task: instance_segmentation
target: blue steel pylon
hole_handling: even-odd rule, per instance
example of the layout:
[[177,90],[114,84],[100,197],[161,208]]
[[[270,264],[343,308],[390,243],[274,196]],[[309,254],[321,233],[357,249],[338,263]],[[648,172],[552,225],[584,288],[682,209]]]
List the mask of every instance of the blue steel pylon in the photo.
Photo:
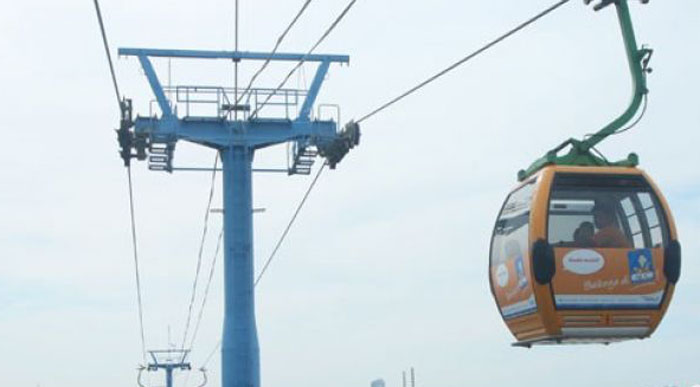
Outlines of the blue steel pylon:
[[150,372],[164,370],[166,374],[166,382],[165,387],[173,387],[173,375],[174,371],[183,370],[188,372],[191,368],[190,363],[186,362],[186,358],[189,353],[189,350],[176,350],[171,349],[167,350],[155,350],[149,351],[152,361],[148,363],[147,367],[142,367],[139,371],[138,384],[143,387],[141,380],[141,374],[144,369]]
[[[222,345],[222,387],[260,387],[259,351],[254,304],[254,283],[252,197],[252,164],[255,151],[277,144],[292,142],[294,151],[291,164],[286,171],[290,174],[309,174],[314,155],[321,155],[332,168],[359,142],[359,127],[352,122],[339,132],[335,121],[311,119],[311,113],[314,103],[331,63],[349,63],[349,56],[207,51],[141,49],[121,48],[119,55],[138,57],[162,114],[132,119],[132,107],[130,99],[122,102],[122,120],[118,136],[125,165],[129,166],[132,158],[149,161],[149,169],[172,172],[175,168],[172,163],[175,146],[180,139],[218,150],[221,156],[223,173],[225,309]],[[301,61],[318,63],[317,72],[308,91],[259,89],[249,90],[239,93],[222,87],[192,86],[163,87],[151,63],[151,57],[206,59],[244,60]],[[267,101],[268,108],[275,107],[285,112],[285,118],[261,118],[260,109],[265,105],[260,99]],[[208,104],[216,106],[216,114],[194,115],[189,108]],[[231,119],[232,112],[241,113],[243,119]],[[168,101],[166,92],[175,94],[176,101]],[[181,116],[176,109],[183,105],[186,111]]]

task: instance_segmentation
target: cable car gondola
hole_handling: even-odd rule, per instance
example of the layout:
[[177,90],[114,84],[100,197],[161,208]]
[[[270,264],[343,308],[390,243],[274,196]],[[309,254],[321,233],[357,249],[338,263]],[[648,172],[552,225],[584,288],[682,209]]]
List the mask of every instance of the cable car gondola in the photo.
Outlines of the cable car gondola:
[[[632,119],[647,96],[646,75],[651,49],[637,49],[627,0],[603,1],[596,10],[615,3],[621,25],[635,88],[632,104],[622,116],[584,141],[570,139],[533,164],[528,170],[519,172],[519,184],[508,196],[497,219],[490,247],[490,279],[491,289],[503,319],[517,340],[514,345],[577,343],[605,343],[649,337],[659,325],[669,305],[680,274],[681,251],[671,211],[659,189],[645,172],[638,168],[638,157],[632,153],[626,160],[612,162],[592,152],[597,144],[607,137],[617,133]],[[571,150],[563,157],[558,154],[568,146]]]

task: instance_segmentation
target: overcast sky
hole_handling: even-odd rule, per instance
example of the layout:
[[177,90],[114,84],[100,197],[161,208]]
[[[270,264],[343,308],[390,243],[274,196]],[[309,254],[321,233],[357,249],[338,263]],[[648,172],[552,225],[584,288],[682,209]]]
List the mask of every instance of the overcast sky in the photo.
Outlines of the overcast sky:
[[[652,339],[615,345],[517,349],[491,298],[487,275],[490,231],[503,199],[515,183],[516,172],[562,140],[596,131],[623,110],[629,100],[630,82],[614,10],[596,13],[576,0],[524,32],[364,124],[362,143],[337,169],[324,174],[257,292],[257,309],[264,386],[365,386],[380,376],[392,387],[400,386],[401,371],[415,366],[419,386],[596,386],[643,387],[699,384],[700,312],[700,152],[700,53],[700,1],[676,0],[631,4],[640,42],[654,47],[648,114],[635,130],[607,141],[599,147],[610,158],[620,159],[633,151],[640,153],[642,167],[657,179],[673,209],[685,253],[681,281],[666,318]],[[136,366],[141,362],[125,172],[118,157],[114,131],[119,117],[91,0],[4,2],[0,14],[0,109],[4,147],[0,159],[0,386],[135,386]],[[341,104],[343,121],[359,117],[551,4],[552,0],[508,1],[359,1],[318,51],[351,55],[351,66],[333,66],[318,101]],[[160,348],[181,340],[209,186],[208,174],[159,174],[138,163],[134,168],[147,347]],[[101,0],[112,51],[124,46],[229,50],[233,48],[233,1]],[[310,176],[256,175],[254,205],[268,211],[255,217],[256,267],[260,269],[309,183]],[[241,50],[269,51],[303,0],[241,0]],[[346,4],[345,0],[314,1],[280,50],[305,53]],[[198,368],[219,340],[222,319],[221,270],[219,266],[191,360]],[[172,62],[173,83],[233,84],[231,63]],[[120,58],[115,62],[122,92],[135,100],[136,111],[147,115],[151,93],[136,60]],[[180,166],[210,166],[214,152],[180,143],[175,159]],[[269,149],[256,155],[256,166],[283,167],[284,149]],[[221,220],[213,215],[202,271],[208,273]],[[275,87],[289,69],[289,65],[269,68],[257,85]],[[216,355],[209,364],[211,386],[219,386],[219,359]],[[309,65],[290,85],[309,83],[314,69]],[[259,63],[243,64],[240,77],[247,79]],[[155,62],[159,73],[166,78],[166,61]],[[152,375],[153,386],[162,384],[161,375]],[[191,375],[189,386],[196,385],[200,375]]]

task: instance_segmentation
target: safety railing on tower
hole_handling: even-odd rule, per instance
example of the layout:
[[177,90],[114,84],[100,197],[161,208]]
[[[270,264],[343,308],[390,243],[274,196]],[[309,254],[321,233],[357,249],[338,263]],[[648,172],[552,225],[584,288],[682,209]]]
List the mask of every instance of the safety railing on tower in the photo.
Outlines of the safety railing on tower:
[[[304,100],[308,94],[308,90],[298,89],[290,89],[254,88],[247,90],[216,86],[188,85],[179,85],[177,86],[164,86],[163,90],[168,97],[168,101],[174,113],[182,118],[195,117],[217,117],[221,119],[232,118],[237,111],[240,117],[247,119],[253,112],[265,110],[265,118],[287,119],[291,120],[297,118]],[[152,108],[155,103],[156,99],[150,102]],[[151,107],[151,115],[153,115],[153,111]]]

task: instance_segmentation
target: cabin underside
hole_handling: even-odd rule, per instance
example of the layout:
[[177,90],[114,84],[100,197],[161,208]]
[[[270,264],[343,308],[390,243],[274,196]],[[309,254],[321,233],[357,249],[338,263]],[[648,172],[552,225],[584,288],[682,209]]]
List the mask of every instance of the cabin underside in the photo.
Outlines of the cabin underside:
[[515,342],[512,346],[529,348],[535,345],[554,345],[577,344],[609,344],[632,340],[644,339],[649,336],[649,327],[644,326],[638,327],[611,327],[579,328],[562,328],[562,335],[552,336],[546,336]]

